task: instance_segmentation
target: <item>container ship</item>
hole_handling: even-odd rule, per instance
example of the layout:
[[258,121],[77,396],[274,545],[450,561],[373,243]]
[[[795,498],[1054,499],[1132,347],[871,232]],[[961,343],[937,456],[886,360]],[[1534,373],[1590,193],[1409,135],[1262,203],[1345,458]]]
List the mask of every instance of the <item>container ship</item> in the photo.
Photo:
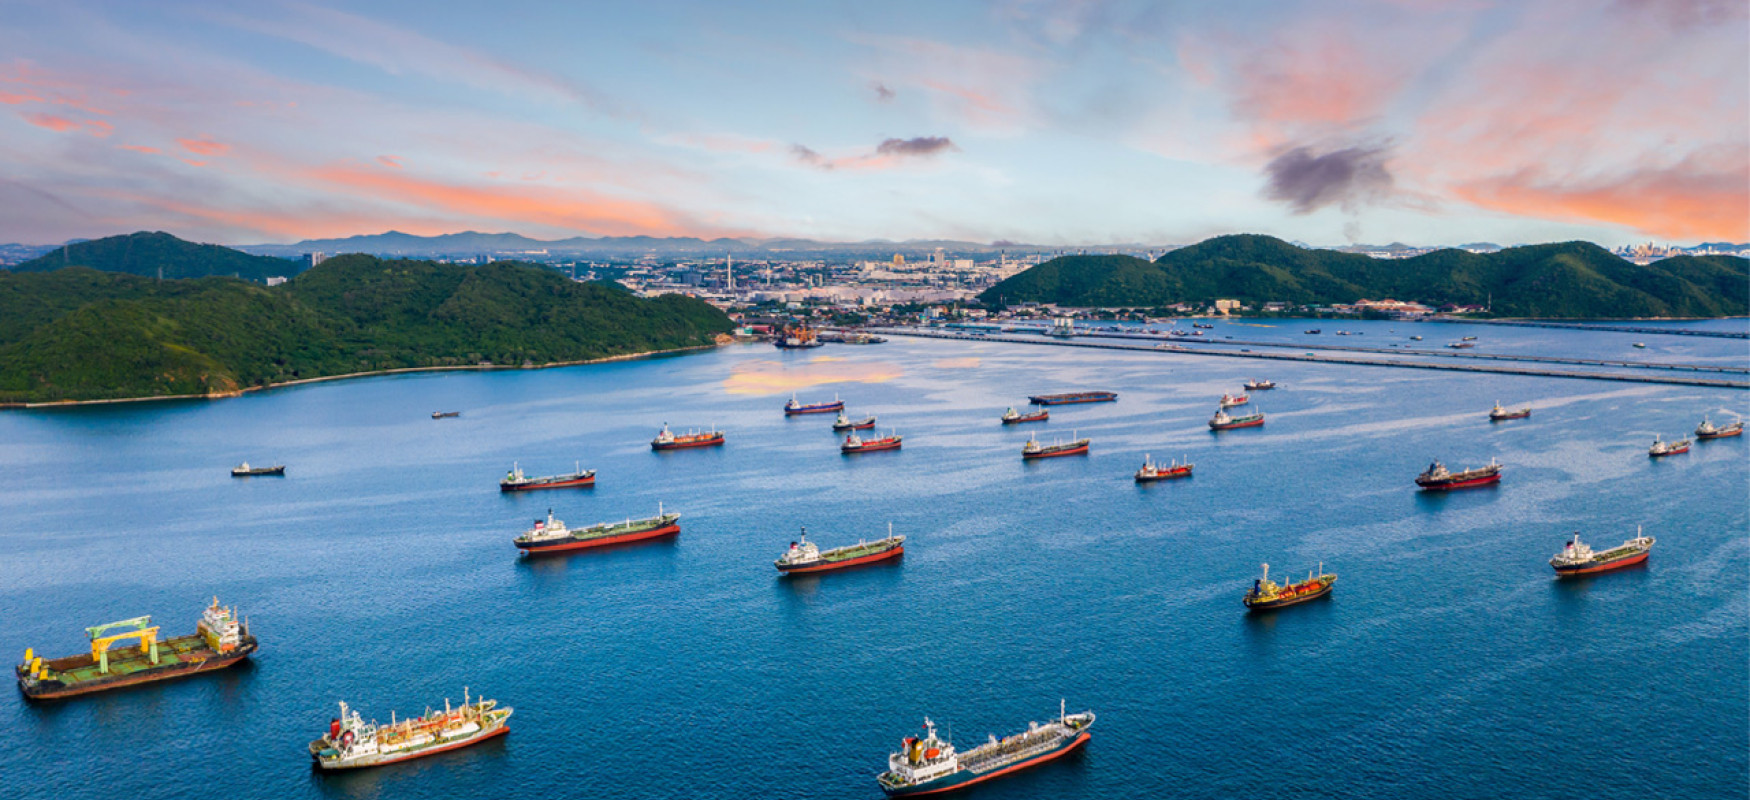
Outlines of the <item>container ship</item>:
[[825,413],[835,412],[844,410],[844,402],[836,396],[833,401],[810,404],[801,404],[793,393],[792,398],[785,404],[784,411],[787,416],[794,415]]
[[1175,460],[1170,465],[1159,465],[1152,461],[1152,457],[1145,454],[1145,463],[1135,474],[1134,478],[1137,483],[1144,483],[1186,477],[1192,476],[1193,464],[1188,461],[1182,464]]
[[1323,573],[1321,563],[1316,573],[1310,573],[1305,581],[1279,585],[1268,578],[1268,563],[1262,565],[1263,573],[1241,601],[1249,610],[1258,611],[1276,609],[1309,601],[1331,594],[1337,575]]
[[1467,488],[1498,483],[1500,479],[1500,472],[1503,467],[1492,458],[1490,464],[1454,473],[1437,461],[1415,479],[1416,485],[1425,490],[1445,490]]
[[773,342],[778,349],[804,349],[820,347],[824,344],[819,338],[816,331],[804,324],[800,324],[794,327],[786,327]]
[[833,430],[839,432],[874,429],[877,419],[876,415],[871,415],[861,420],[852,420],[845,415],[843,411],[840,411],[832,426]]
[[695,430],[686,434],[673,434],[665,421],[661,430],[651,443],[652,449],[659,451],[721,446],[725,443],[724,433],[714,429],[702,432]]
[[895,432],[890,432],[889,436],[866,439],[860,437],[852,431],[840,445],[841,453],[847,454],[901,449],[902,437]]
[[1029,396],[1030,404],[1041,406],[1104,402],[1112,402],[1117,400],[1117,394],[1112,392],[1100,391],[1083,392]]
[[1250,400],[1249,396],[1243,393],[1238,395],[1232,395],[1224,393],[1220,399],[1219,404],[1222,409],[1248,404]]
[[1503,407],[1497,402],[1490,411],[1488,416],[1491,421],[1502,421],[1528,418],[1531,414],[1531,407],[1527,405],[1515,410],[1510,410]]
[[1695,430],[1694,434],[1697,439],[1706,440],[1741,436],[1745,427],[1741,419],[1731,424],[1723,426],[1714,426],[1709,419],[1704,417],[1704,421]]
[[678,514],[664,513],[659,503],[659,514],[651,518],[636,520],[628,519],[619,523],[601,523],[579,530],[568,529],[563,521],[555,519],[550,509],[545,520],[535,520],[533,527],[514,540],[515,546],[525,554],[535,555],[639,541],[679,534]]
[[1563,549],[1549,560],[1558,577],[1565,577],[1607,571],[1645,562],[1655,541],[1654,537],[1646,537],[1637,527],[1637,536],[1612,549],[1596,553],[1581,541],[1577,531]]
[[[91,653],[45,660],[27,648],[24,662],[15,668],[19,688],[26,697],[34,700],[68,697],[223,669],[246,659],[258,649],[258,643],[232,608],[219,606],[217,599],[202,613],[195,634],[159,640],[157,627],[145,616],[88,628]],[[127,649],[112,653],[109,649],[112,644],[128,640]]]
[[231,470],[231,476],[236,477],[259,476],[284,476],[286,468],[284,465],[263,466],[252,466],[246,461]]
[[1024,444],[1022,452],[1023,460],[1028,460],[1075,455],[1087,454],[1091,443],[1090,439],[1084,438],[1075,439],[1072,432],[1072,441],[1066,443],[1057,441],[1050,445],[1042,445],[1032,437]]
[[1647,448],[1647,458],[1661,458],[1689,452],[1689,439],[1679,439],[1674,442],[1662,441],[1655,435],[1652,447]]
[[789,549],[773,562],[779,572],[785,574],[798,574],[828,571],[889,560],[903,555],[904,535],[893,535],[890,523],[887,538],[872,542],[860,541],[856,544],[821,551],[816,544],[806,539],[806,528],[803,527],[798,541],[791,543]]
[[1262,426],[1266,420],[1263,412],[1259,411],[1249,415],[1233,416],[1227,414],[1225,408],[1218,410],[1209,421],[1208,425],[1212,431],[1217,431]]
[[429,710],[422,716],[396,721],[392,713],[390,725],[363,722],[359,715],[344,702],[340,702],[340,716],[331,721],[326,735],[309,743],[308,749],[317,766],[325,770],[344,770],[386,765],[462,748],[508,733],[507,721],[514,711],[510,707],[498,708],[496,701],[469,697],[465,688],[463,705],[451,707],[447,699],[443,711]]
[[1027,730],[999,740],[992,736],[987,743],[959,754],[952,744],[938,735],[932,721],[925,718],[923,737],[904,737],[901,752],[889,755],[888,769],[876,778],[887,796],[912,796],[938,794],[958,790],[1053,760],[1074,751],[1090,739],[1095,716],[1091,710],[1068,716],[1060,705],[1060,718],[1044,724],[1030,722]]
[[1008,425],[1047,421],[1049,417],[1049,411],[1041,407],[1036,411],[1023,414],[1010,407],[1002,415],[1001,420],[1004,425]]
[[1253,379],[1244,384],[1243,388],[1248,391],[1269,390],[1276,388],[1276,384],[1272,381],[1266,380]]
[[516,492],[537,490],[593,486],[595,482],[595,470],[582,470],[577,464],[573,473],[559,475],[532,477],[526,476],[520,468],[520,464],[513,462],[513,468],[500,483],[501,492]]

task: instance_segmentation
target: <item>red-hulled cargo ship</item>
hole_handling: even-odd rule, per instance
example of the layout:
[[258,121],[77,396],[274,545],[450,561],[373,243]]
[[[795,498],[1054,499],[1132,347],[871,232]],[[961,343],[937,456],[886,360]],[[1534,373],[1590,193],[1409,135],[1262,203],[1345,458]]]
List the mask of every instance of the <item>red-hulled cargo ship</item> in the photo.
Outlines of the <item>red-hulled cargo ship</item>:
[[1489,412],[1489,420],[1494,421],[1502,421],[1528,418],[1531,414],[1531,409],[1529,405],[1516,409],[1507,409],[1501,406],[1498,401]]
[[887,796],[921,796],[951,792],[1051,761],[1074,751],[1089,741],[1095,716],[1091,710],[1070,716],[1060,703],[1060,718],[1043,724],[1030,723],[1027,729],[999,740],[993,735],[988,742],[961,753],[948,740],[937,735],[935,726],[927,717],[924,722],[925,737],[907,737],[902,740],[902,752],[890,755],[888,769],[877,777],[880,786]]
[[1723,426],[1714,426],[1710,420],[1704,417],[1704,421],[1695,430],[1696,439],[1704,440],[1734,437],[1742,435],[1745,425],[1741,419],[1731,424]]
[[1690,439],[1682,439],[1676,442],[1667,443],[1656,437],[1654,442],[1649,449],[1649,456],[1654,458],[1686,453],[1690,451],[1691,443]]
[[874,542],[864,542],[823,551],[807,539],[805,526],[798,541],[791,543],[789,549],[773,562],[782,574],[796,574],[821,572],[886,561],[903,555],[904,535],[896,536],[892,532],[890,523],[888,537]]
[[1450,471],[1441,463],[1437,461],[1415,479],[1418,486],[1425,490],[1447,490],[1474,487],[1498,483],[1500,479],[1500,473],[1503,467],[1492,458],[1490,464],[1454,473]]
[[1008,425],[1047,421],[1049,417],[1048,409],[1040,408],[1034,412],[1022,414],[1010,406],[1001,417],[1002,424]]
[[1152,457],[1145,454],[1145,463],[1135,474],[1135,482],[1140,483],[1146,483],[1163,480],[1187,477],[1192,476],[1193,464],[1188,461],[1181,463],[1175,460],[1170,465],[1159,465],[1152,461]]
[[1100,391],[1040,395],[1028,397],[1031,404],[1042,406],[1086,403],[1107,402],[1117,401],[1117,394],[1113,392]]
[[1257,611],[1276,609],[1305,602],[1329,595],[1334,588],[1337,575],[1323,573],[1321,563],[1317,572],[1309,575],[1305,581],[1279,585],[1268,579],[1268,564],[1263,564],[1263,574],[1254,584],[1242,601],[1248,610]]
[[1075,439],[1072,431],[1072,441],[1066,443],[1057,441],[1050,445],[1042,445],[1032,437],[1024,444],[1022,455],[1024,460],[1030,460],[1066,456],[1088,454],[1092,439],[1084,438]]
[[695,430],[686,434],[673,434],[665,421],[660,432],[651,442],[652,449],[659,451],[719,446],[725,443],[724,433],[714,429],[702,432]]
[[836,412],[844,410],[844,402],[836,396],[833,401],[810,404],[801,404],[794,394],[784,407],[785,415],[796,415],[826,413]]
[[501,492],[516,492],[547,489],[589,487],[595,485],[595,470],[584,470],[578,465],[573,473],[559,475],[532,477],[526,476],[520,468],[520,464],[513,462],[513,468],[500,483]]
[[1250,400],[1249,395],[1242,393],[1238,395],[1232,395],[1224,393],[1218,403],[1222,409],[1248,404]]
[[1249,415],[1235,416],[1227,414],[1224,407],[1217,411],[1207,423],[1212,431],[1219,431],[1262,426],[1265,421],[1265,415],[1261,410]]
[[841,453],[846,454],[900,449],[903,438],[895,432],[890,432],[889,436],[867,439],[863,439],[852,431],[841,444]]
[[602,523],[582,529],[573,530],[566,527],[563,521],[555,519],[550,509],[546,520],[535,520],[533,527],[514,540],[515,546],[525,554],[534,555],[634,542],[678,534],[680,530],[678,523],[679,515],[663,512],[659,503],[659,514],[655,517],[638,520],[628,519],[620,523]]
[[1549,562],[1559,577],[1588,574],[1621,568],[1645,562],[1655,541],[1653,537],[1644,536],[1638,527],[1636,537],[1627,541],[1615,548],[1600,552],[1595,552],[1581,541],[1577,531],[1561,552],[1551,558]]

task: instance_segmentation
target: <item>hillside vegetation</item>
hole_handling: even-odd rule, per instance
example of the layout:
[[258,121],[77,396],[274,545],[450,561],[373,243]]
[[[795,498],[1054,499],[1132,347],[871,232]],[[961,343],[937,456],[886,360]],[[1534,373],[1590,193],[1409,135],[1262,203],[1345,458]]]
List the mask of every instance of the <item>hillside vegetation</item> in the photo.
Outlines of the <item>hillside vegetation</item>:
[[1067,256],[1048,261],[999,283],[979,296],[988,304],[1039,302],[1075,307],[1155,307],[1184,302],[1202,304],[1223,297],[1258,303],[1273,301],[1318,305],[1388,298],[1442,304],[1491,305],[1495,315],[1562,318],[1681,316],[1704,317],[1743,315],[1750,311],[1750,260],[1727,256],[1680,256],[1638,266],[1590,243],[1572,242],[1519,247],[1483,254],[1448,249],[1406,259],[1389,260],[1333,251],[1303,249],[1266,235],[1221,236],[1165,254],[1155,262],[1124,256]]
[[253,255],[222,246],[189,242],[163,232],[137,232],[67,245],[10,268],[15,272],[43,272],[76,266],[88,267],[96,270],[170,279],[228,276],[263,283],[269,277],[295,275],[304,268],[302,262],[266,256]]
[[45,273],[0,273],[0,402],[30,402],[221,393],[293,380],[396,368],[575,361],[706,344],[733,325],[723,313],[699,300],[676,295],[644,300],[610,284],[578,284],[545,267],[505,262],[476,267],[350,255],[334,258],[280,286],[271,288],[226,277],[166,281],[72,267]]

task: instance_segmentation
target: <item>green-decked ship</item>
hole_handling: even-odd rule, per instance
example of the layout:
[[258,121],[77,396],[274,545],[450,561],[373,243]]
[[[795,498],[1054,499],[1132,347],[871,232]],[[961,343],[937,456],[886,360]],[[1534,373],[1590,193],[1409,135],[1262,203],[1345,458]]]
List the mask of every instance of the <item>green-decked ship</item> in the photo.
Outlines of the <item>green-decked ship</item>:
[[[24,662],[15,668],[19,689],[29,699],[50,699],[79,695],[221,669],[247,659],[259,646],[232,608],[219,606],[216,597],[200,618],[196,634],[159,640],[157,627],[145,616],[88,628],[92,652],[56,659],[43,659],[27,648]],[[111,651],[110,646],[119,642],[129,642],[125,649]]]

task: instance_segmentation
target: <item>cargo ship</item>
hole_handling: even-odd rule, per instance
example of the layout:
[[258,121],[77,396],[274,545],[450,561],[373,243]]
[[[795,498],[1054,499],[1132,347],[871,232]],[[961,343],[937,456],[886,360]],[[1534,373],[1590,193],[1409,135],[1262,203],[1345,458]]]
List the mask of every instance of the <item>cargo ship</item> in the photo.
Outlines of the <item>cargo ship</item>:
[[1446,346],[1453,349],[1464,349],[1473,348],[1476,346],[1474,342],[1466,341],[1448,343]]
[[1047,421],[1049,417],[1048,409],[1040,408],[1036,411],[1023,414],[1010,407],[1004,413],[1001,418],[1002,424],[1008,425]]
[[1653,537],[1644,536],[1637,526],[1637,536],[1612,549],[1596,553],[1581,541],[1577,531],[1563,549],[1549,560],[1558,577],[1565,577],[1607,571],[1645,562],[1655,541]]
[[1268,380],[1253,379],[1244,384],[1243,388],[1248,391],[1269,390],[1276,388],[1276,384],[1272,381]]
[[1224,393],[1220,399],[1219,404],[1222,409],[1248,404],[1250,400],[1249,395],[1244,394],[1232,395]]
[[665,421],[660,432],[651,442],[652,449],[660,451],[719,446],[725,443],[724,433],[716,430],[702,431],[695,430],[686,434],[673,434]]
[[1066,443],[1057,441],[1050,445],[1042,445],[1032,437],[1025,443],[1022,452],[1023,460],[1029,460],[1065,456],[1087,454],[1091,443],[1090,438],[1075,438],[1072,431],[1072,441]]
[[[63,698],[223,669],[246,659],[258,649],[258,643],[232,608],[219,606],[216,597],[197,622],[197,633],[160,640],[149,615],[88,628],[91,653],[51,659],[39,658],[31,648],[26,650],[24,663],[14,667],[20,691],[31,700]],[[127,649],[111,653],[110,645],[128,640]]]
[[845,415],[843,411],[840,411],[832,426],[833,430],[838,432],[874,429],[877,419],[876,415],[871,415],[861,420],[852,420]]
[[1488,414],[1490,421],[1502,421],[1529,418],[1532,408],[1528,405],[1515,410],[1510,410],[1503,407],[1497,402]]
[[1337,575],[1323,573],[1321,562],[1316,573],[1310,573],[1305,581],[1279,585],[1268,578],[1268,564],[1263,564],[1263,573],[1241,601],[1249,610],[1258,611],[1276,609],[1309,601],[1331,594]]
[[516,538],[513,543],[524,554],[534,555],[640,541],[679,533],[678,514],[664,513],[659,503],[659,514],[655,517],[637,520],[629,519],[619,523],[601,523],[579,530],[568,529],[562,520],[556,520],[550,509],[545,520],[535,520],[532,528]]
[[309,743],[308,749],[317,766],[325,770],[357,769],[391,764],[462,748],[508,733],[507,721],[514,711],[510,707],[498,708],[496,701],[470,697],[465,687],[463,704],[452,708],[447,699],[443,711],[429,710],[422,716],[396,721],[392,712],[390,725],[366,723],[344,702],[340,702],[340,716],[331,720],[327,734]]
[[793,393],[792,398],[785,404],[784,411],[787,416],[795,415],[825,413],[842,411],[845,403],[836,396],[833,401],[810,404],[801,404]]
[[816,331],[804,324],[799,324],[794,327],[787,327],[774,339],[774,345],[781,349],[803,349],[820,347],[824,344],[819,338]]
[[1691,439],[1681,439],[1675,442],[1665,443],[1658,436],[1648,450],[1649,457],[1661,457],[1689,452],[1691,444]]
[[1209,420],[1208,425],[1212,431],[1218,431],[1242,428],[1263,426],[1266,417],[1263,412],[1259,411],[1250,415],[1234,416],[1227,414],[1225,408],[1221,408]]
[[439,411],[432,412],[432,419],[435,419],[455,418],[460,416],[461,411],[451,411],[447,412]]
[[1437,461],[1415,479],[1416,484],[1424,490],[1446,490],[1473,487],[1498,483],[1500,479],[1500,472],[1503,467],[1492,458],[1490,464],[1455,473],[1450,471],[1441,463]]
[[1082,392],[1029,396],[1030,404],[1041,406],[1117,401],[1117,393],[1102,391]]
[[576,465],[573,473],[559,475],[532,477],[526,476],[520,468],[520,464],[513,462],[513,468],[500,483],[501,492],[516,492],[537,490],[594,486],[596,471],[581,469],[580,464]]
[[1091,710],[1068,716],[1060,704],[1060,718],[1044,724],[1030,722],[1027,729],[999,740],[993,734],[990,741],[959,754],[951,743],[938,735],[932,720],[924,719],[924,737],[904,737],[901,752],[889,755],[888,769],[876,778],[887,796],[922,796],[954,791],[1053,760],[1076,750],[1092,738],[1089,731],[1096,718]]
[[890,432],[889,436],[867,439],[863,439],[852,431],[841,444],[841,453],[845,454],[891,450],[901,449],[902,437],[895,432]]
[[1741,436],[1745,427],[1741,419],[1731,424],[1723,426],[1714,426],[1709,419],[1704,417],[1704,421],[1695,430],[1694,434],[1697,439],[1704,440]]
[[1182,464],[1175,460],[1170,465],[1159,465],[1152,461],[1152,457],[1145,453],[1145,463],[1135,474],[1134,478],[1137,483],[1143,483],[1192,476],[1193,464],[1188,461]]
[[796,574],[820,572],[879,562],[902,556],[905,539],[903,535],[894,536],[890,522],[887,538],[871,542],[860,541],[856,544],[821,551],[816,544],[806,539],[806,527],[802,528],[798,541],[790,543],[790,547],[774,563],[779,572],[785,574]]
[[263,467],[252,466],[246,461],[231,470],[231,476],[236,477],[261,476],[283,476],[286,468],[283,464]]

